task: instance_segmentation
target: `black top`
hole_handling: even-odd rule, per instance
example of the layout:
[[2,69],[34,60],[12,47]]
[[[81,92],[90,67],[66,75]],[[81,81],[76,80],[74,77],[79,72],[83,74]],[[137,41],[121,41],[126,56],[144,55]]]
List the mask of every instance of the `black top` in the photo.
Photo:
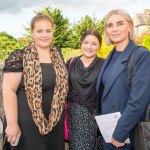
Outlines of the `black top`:
[[[71,66],[69,73],[69,87],[68,102],[74,102],[86,107],[90,111],[92,112],[93,108],[97,108],[96,87],[97,77],[100,69],[102,65],[104,60],[97,57],[93,60],[93,61],[88,67],[84,67],[83,63],[80,58],[82,56],[75,58]],[[69,60],[67,63],[68,67],[69,65]]]

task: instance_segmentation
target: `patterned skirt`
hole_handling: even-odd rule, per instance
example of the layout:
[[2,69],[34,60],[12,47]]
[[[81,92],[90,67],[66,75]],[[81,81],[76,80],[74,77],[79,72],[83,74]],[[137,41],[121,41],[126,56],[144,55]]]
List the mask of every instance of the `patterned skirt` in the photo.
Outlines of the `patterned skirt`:
[[[94,116],[97,113],[92,114],[83,106],[80,105],[76,103],[69,103],[68,110],[68,114],[69,132],[69,144],[70,150],[102,150],[102,139],[100,135],[98,137],[97,133],[98,127],[95,119]],[[96,113],[96,110],[95,111]]]

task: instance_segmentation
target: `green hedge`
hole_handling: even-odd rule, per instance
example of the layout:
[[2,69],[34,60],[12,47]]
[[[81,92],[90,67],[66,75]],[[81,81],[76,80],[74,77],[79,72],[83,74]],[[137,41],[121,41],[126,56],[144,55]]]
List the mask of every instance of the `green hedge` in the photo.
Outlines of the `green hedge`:
[[144,46],[148,49],[149,49],[150,52],[150,36],[149,35],[145,35],[144,37],[143,35],[143,46]]

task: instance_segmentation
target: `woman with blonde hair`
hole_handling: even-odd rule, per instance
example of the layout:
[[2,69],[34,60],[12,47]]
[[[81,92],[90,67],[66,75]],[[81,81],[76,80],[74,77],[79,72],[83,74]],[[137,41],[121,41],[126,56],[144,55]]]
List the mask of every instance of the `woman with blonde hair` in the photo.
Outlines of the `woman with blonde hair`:
[[[102,115],[111,113],[120,112],[121,116],[118,121],[112,136],[111,143],[106,143],[104,140],[103,147],[104,150],[134,150],[134,129],[139,121],[142,120],[145,110],[150,101],[150,94],[149,90],[150,84],[150,74],[149,76],[150,66],[149,64],[150,60],[150,54],[147,49],[143,47],[137,46],[133,40],[134,38],[134,27],[133,22],[129,14],[125,10],[117,9],[118,10],[113,10],[108,13],[105,18],[105,40],[106,44],[111,45],[109,44],[114,44],[114,48],[106,60],[98,76],[97,89],[98,99],[100,103],[99,107]],[[129,59],[134,50],[134,60],[132,76],[131,84],[129,86],[128,79],[128,65]],[[129,142],[125,141],[129,138]]]

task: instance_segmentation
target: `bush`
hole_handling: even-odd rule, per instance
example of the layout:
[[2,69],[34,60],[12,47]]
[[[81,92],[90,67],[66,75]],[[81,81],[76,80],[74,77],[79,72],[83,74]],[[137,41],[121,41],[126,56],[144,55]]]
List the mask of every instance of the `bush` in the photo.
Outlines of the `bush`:
[[97,54],[99,56],[97,57],[104,58],[106,59],[113,48],[113,45],[108,46],[103,42],[105,41],[102,41],[102,45],[100,50],[99,50]]
[[150,52],[150,35],[144,35],[143,38],[143,46],[146,47]]
[[71,57],[75,57],[81,55],[82,53],[80,49],[76,49],[66,48],[62,48],[62,52],[65,62],[71,58]]

